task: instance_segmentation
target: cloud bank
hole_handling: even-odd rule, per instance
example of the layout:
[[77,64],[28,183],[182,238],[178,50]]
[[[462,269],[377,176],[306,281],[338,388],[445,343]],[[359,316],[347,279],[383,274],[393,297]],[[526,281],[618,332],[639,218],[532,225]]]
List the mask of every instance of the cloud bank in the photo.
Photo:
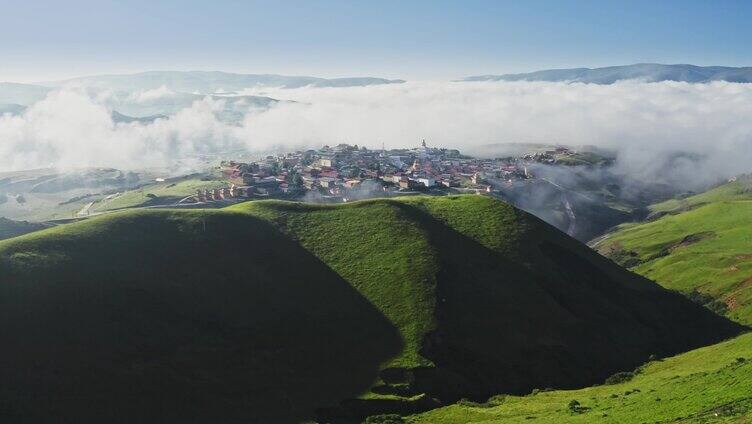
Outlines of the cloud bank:
[[[151,123],[114,124],[102,99],[74,90],[56,91],[21,115],[0,117],[0,171],[45,166],[109,166],[127,168],[162,166],[200,154],[237,149],[264,151],[277,148],[295,148],[345,142],[373,147],[395,147],[416,146],[424,137],[430,145],[457,148],[473,153],[491,152],[489,145],[500,143],[553,143],[599,146],[618,150],[621,170],[645,177],[662,176],[690,186],[752,170],[752,85],[722,82],[695,84],[671,82],[651,83],[627,81],[606,85],[535,82],[413,82],[405,84],[342,88],[302,88],[256,92],[249,90],[242,94],[260,94],[296,102],[282,102],[267,110],[250,112],[238,125],[222,122],[218,115],[222,102],[205,99],[169,118]],[[137,94],[146,97],[165,95],[164,90]]]
[[73,90],[63,90],[51,93],[47,98],[31,106],[20,116],[6,115],[0,118],[0,171],[7,171],[47,167],[70,168],[74,167],[103,166],[127,169],[142,169],[148,167],[170,167],[180,162],[189,161],[198,155],[246,147],[232,132],[236,129],[221,122],[216,116],[223,108],[222,102],[209,99],[195,102],[168,119],[159,119],[150,124],[132,123],[114,123],[109,109],[85,93]]

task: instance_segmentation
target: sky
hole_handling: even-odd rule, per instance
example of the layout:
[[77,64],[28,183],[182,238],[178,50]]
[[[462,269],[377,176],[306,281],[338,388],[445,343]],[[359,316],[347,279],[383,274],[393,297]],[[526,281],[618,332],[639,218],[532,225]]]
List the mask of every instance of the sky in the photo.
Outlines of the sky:
[[105,73],[126,73],[153,70],[220,70],[232,72],[324,76],[372,76],[425,80],[453,79],[471,75],[517,72],[566,67],[592,67],[646,62],[741,66],[750,65],[752,2],[723,0],[707,1],[585,1],[283,1],[179,0],[164,1],[64,0],[0,0],[0,81],[34,82]]

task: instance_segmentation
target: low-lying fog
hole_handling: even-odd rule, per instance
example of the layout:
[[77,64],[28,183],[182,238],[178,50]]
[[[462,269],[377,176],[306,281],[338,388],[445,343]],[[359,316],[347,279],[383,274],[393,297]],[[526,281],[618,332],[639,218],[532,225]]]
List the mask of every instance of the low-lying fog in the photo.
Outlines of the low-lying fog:
[[[59,89],[21,111],[0,116],[0,172],[52,166],[61,167],[106,166],[127,169],[185,164],[196,155],[241,149],[253,151],[282,150],[346,142],[374,148],[416,146],[424,137],[431,146],[456,148],[473,155],[497,155],[500,143],[535,143],[600,146],[618,151],[616,171],[646,180],[659,178],[689,190],[751,169],[752,150],[752,84],[717,82],[708,84],[623,82],[607,85],[530,82],[424,82],[341,88],[249,89],[237,94],[263,96],[286,101],[245,108],[227,120],[228,100],[218,96],[200,98],[168,117],[144,122],[113,122],[112,113],[124,94],[78,87]],[[185,102],[185,94],[163,89],[127,93],[129,112],[138,111],[139,102],[150,112],[159,111],[159,103],[174,108],[178,98]]]

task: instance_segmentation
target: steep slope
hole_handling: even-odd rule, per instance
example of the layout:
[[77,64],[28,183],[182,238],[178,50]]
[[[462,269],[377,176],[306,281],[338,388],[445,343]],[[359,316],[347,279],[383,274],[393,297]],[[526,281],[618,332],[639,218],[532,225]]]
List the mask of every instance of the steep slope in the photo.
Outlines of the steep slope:
[[749,224],[752,213],[752,178],[742,176],[735,181],[722,185],[702,194],[679,200],[673,200],[652,206],[654,220],[646,223],[624,225],[613,233],[596,241],[593,246],[603,254],[666,287],[687,293],[701,303],[742,323],[752,324],[752,229]]
[[101,421],[262,422],[294,421],[316,414],[326,420],[356,419],[379,412],[423,410],[464,397],[482,399],[494,393],[526,393],[536,387],[579,387],[601,381],[616,371],[632,369],[652,355],[667,356],[731,337],[743,329],[676,294],[624,270],[532,216],[483,195],[436,198],[381,199],[331,206],[268,201],[244,203],[221,211],[138,211],[114,214],[0,242],[0,340],[13,348],[0,351],[0,376],[10,389],[0,392],[0,403],[13,418],[49,416],[97,419]]
[[400,351],[401,341],[393,326],[342,278],[272,227],[248,215],[234,213],[139,211],[99,218],[9,240],[0,244],[0,337],[5,348],[0,353],[0,377],[5,384],[0,396],[2,422],[108,422],[113,423],[156,422],[297,422],[313,413],[313,407],[356,395],[371,386],[381,363]]
[[491,75],[468,77],[463,81],[540,81],[563,82],[576,82],[602,84],[611,84],[620,80],[637,79],[649,82],[676,81],[695,83],[705,83],[713,81],[723,81],[743,83],[752,82],[752,67],[701,66],[682,64],[667,65],[661,64],[644,63],[631,65],[596,68],[553,69],[519,74]]
[[[498,424],[517,423],[616,423],[620,424],[658,422],[701,423],[750,423],[752,417],[752,334],[745,334],[732,340],[696,350],[661,361],[652,361],[639,369],[634,377],[618,384],[606,384],[578,390],[558,391],[540,391],[523,397],[496,395],[484,403],[463,402],[407,418],[404,422],[433,424],[476,423]],[[572,401],[578,402],[570,407]]]

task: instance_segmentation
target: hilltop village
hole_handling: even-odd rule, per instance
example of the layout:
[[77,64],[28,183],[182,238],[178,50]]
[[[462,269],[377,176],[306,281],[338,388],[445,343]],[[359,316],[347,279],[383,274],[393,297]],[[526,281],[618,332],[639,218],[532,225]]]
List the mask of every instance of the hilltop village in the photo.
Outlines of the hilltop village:
[[322,201],[341,202],[359,198],[420,193],[474,192],[478,193],[489,192],[534,178],[529,166],[533,163],[574,165],[580,156],[576,151],[565,147],[542,149],[517,157],[478,159],[463,155],[459,150],[429,147],[424,140],[418,147],[411,149],[372,150],[358,145],[340,144],[333,147],[325,146],[317,150],[302,150],[278,155],[247,163],[232,161],[223,161],[218,170],[229,185],[225,188],[200,191],[189,200],[199,203],[238,198],[315,198]]

